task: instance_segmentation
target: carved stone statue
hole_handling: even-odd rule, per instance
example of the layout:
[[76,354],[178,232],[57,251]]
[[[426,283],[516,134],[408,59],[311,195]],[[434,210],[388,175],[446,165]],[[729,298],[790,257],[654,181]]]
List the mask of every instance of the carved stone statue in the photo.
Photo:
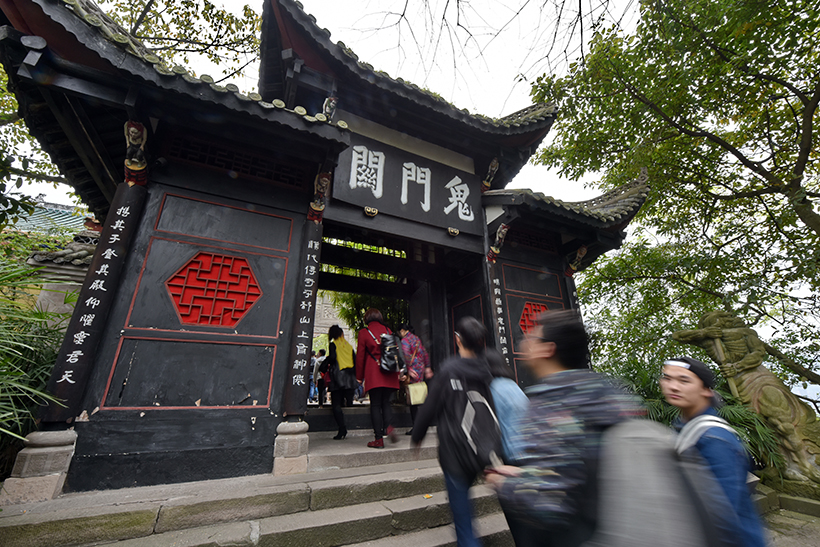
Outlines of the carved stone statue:
[[125,125],[125,135],[127,146],[125,163],[127,167],[134,169],[144,168],[146,165],[146,160],[144,151],[144,147],[147,140],[147,130],[141,123],[133,121],[128,121]]
[[321,223],[325,207],[326,197],[330,184],[332,174],[325,172],[318,174],[314,182],[314,197],[309,206],[308,219],[317,224]]
[[145,126],[137,121],[129,120],[124,124],[124,134],[127,146],[124,164],[124,180],[130,186],[138,185],[143,186],[147,183],[148,174],[145,147],[148,138]]
[[697,330],[684,330],[673,333],[673,339],[704,348],[719,367],[734,395],[761,415],[778,434],[781,448],[787,467],[784,478],[794,481],[810,481],[820,486],[820,425],[814,411],[791,392],[786,385],[762,364],[766,353],[764,344],[753,329],[747,327],[742,320],[726,312],[717,311],[705,314],[701,319]]
[[327,118],[328,120],[332,120],[336,110],[337,106],[338,99],[334,96],[328,96],[323,103],[323,113]]

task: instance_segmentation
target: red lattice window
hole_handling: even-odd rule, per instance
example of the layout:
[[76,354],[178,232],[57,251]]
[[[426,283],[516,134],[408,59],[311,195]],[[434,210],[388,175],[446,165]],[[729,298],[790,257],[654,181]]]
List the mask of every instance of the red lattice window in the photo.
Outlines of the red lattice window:
[[262,294],[261,290],[250,266],[245,258],[200,252],[166,282],[166,287],[171,296],[182,323],[189,324],[229,327],[236,325]]
[[525,334],[529,333],[536,325],[535,321],[538,316],[549,309],[547,305],[540,303],[526,302],[519,322],[519,326]]

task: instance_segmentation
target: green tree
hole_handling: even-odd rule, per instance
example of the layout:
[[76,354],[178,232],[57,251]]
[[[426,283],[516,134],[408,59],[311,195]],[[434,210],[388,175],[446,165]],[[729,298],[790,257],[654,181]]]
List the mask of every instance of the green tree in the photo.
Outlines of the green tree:
[[618,252],[603,258],[580,276],[579,292],[597,329],[596,358],[600,366],[614,370],[625,364],[656,367],[662,357],[694,349],[673,345],[667,337],[678,328],[691,328],[705,310],[724,309],[738,315],[769,339],[772,362],[782,364],[799,377],[810,377],[816,362],[820,310],[817,303],[820,219],[815,206],[820,193],[816,150],[818,109],[820,101],[820,51],[814,45],[820,32],[818,3],[804,0],[759,1],[755,0],[652,0],[641,3],[641,19],[634,33],[628,35],[613,28],[599,30],[591,39],[588,56],[571,66],[566,77],[542,76],[533,89],[534,98],[559,103],[561,115],[553,130],[557,137],[537,158],[572,179],[597,170],[605,173],[599,187],[606,190],[633,178],[641,167],[648,167],[652,192],[636,220],[636,232]]
[[408,321],[409,313],[408,303],[404,300],[383,297],[346,293],[330,292],[331,302],[337,310],[339,316],[354,333],[366,326],[363,321],[365,312],[370,308],[376,308],[382,313],[384,321],[392,330],[396,330],[401,324]]
[[[144,1],[100,0],[99,5],[109,16],[143,43],[170,66],[201,60],[222,72],[219,80],[241,76],[246,68],[258,59],[260,17],[253,9],[246,5],[236,14],[208,0],[150,0]],[[8,76],[0,65],[0,163],[0,228],[18,216],[33,211],[32,200],[13,191],[12,185],[18,189],[30,182],[41,181],[59,184],[67,182],[28,131],[19,113],[17,101],[8,87]]]
[[64,323],[68,316],[43,311],[35,307],[32,294],[41,288],[35,270],[8,257],[0,254],[0,479],[6,477],[11,470],[16,453],[22,447],[21,440],[35,428],[35,414],[40,405],[55,399],[46,393],[45,389],[64,334]]

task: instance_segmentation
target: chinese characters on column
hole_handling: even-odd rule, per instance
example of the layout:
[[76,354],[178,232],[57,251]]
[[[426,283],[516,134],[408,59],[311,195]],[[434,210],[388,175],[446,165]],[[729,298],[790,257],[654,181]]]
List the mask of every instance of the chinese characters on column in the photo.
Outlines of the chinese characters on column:
[[493,310],[496,320],[499,349],[504,357],[506,364],[510,367],[510,356],[509,341],[513,333],[509,330],[507,320],[503,304],[503,297],[501,285],[501,280],[497,277],[493,277],[492,282],[492,296]]
[[319,255],[321,243],[318,239],[307,239],[307,251],[304,268],[301,272],[301,287],[297,307],[297,314],[294,326],[297,333],[294,356],[291,366],[292,386],[303,386],[307,385],[309,371],[307,371],[312,340],[312,327],[319,269]]
[[124,184],[119,187],[112,207],[109,211],[105,229],[99,240],[98,247],[77,302],[73,317],[62,344],[48,389],[66,402],[65,406],[51,405],[44,413],[44,421],[72,420],[77,415],[87,379],[95,357],[117,289],[121,270],[131,236],[135,230],[142,204],[147,194],[143,186],[133,190]]
[[[111,270],[111,260],[120,257],[113,245],[122,241],[120,236],[125,229],[130,212],[130,206],[121,206],[113,212],[115,219],[111,225],[112,231],[107,240],[99,242],[105,247],[99,250],[103,263],[95,270],[91,270],[94,276],[87,280],[89,297],[77,303],[81,310],[79,315],[78,326],[83,328],[70,334],[73,345],[82,348],[92,335],[84,329],[96,326],[97,314],[97,309],[102,303],[103,293],[109,292],[106,282]],[[66,363],[76,363],[79,357],[84,355],[80,349],[66,354]],[[70,382],[71,371],[65,371],[66,375],[58,382],[66,381]]]

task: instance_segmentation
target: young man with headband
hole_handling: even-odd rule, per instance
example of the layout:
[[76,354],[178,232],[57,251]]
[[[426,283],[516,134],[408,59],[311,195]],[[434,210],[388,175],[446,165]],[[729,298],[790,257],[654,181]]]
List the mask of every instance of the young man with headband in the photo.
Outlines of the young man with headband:
[[724,492],[737,517],[735,533],[745,547],[762,547],[766,545],[762,526],[748,491],[746,481],[750,460],[745,448],[737,435],[726,422],[720,419],[715,409],[717,400],[714,392],[715,376],[706,364],[690,357],[677,357],[664,362],[663,371],[660,378],[660,386],[667,402],[680,410],[680,419],[675,425],[680,432],[678,440],[678,451],[682,453],[689,447],[693,445],[711,470]]

